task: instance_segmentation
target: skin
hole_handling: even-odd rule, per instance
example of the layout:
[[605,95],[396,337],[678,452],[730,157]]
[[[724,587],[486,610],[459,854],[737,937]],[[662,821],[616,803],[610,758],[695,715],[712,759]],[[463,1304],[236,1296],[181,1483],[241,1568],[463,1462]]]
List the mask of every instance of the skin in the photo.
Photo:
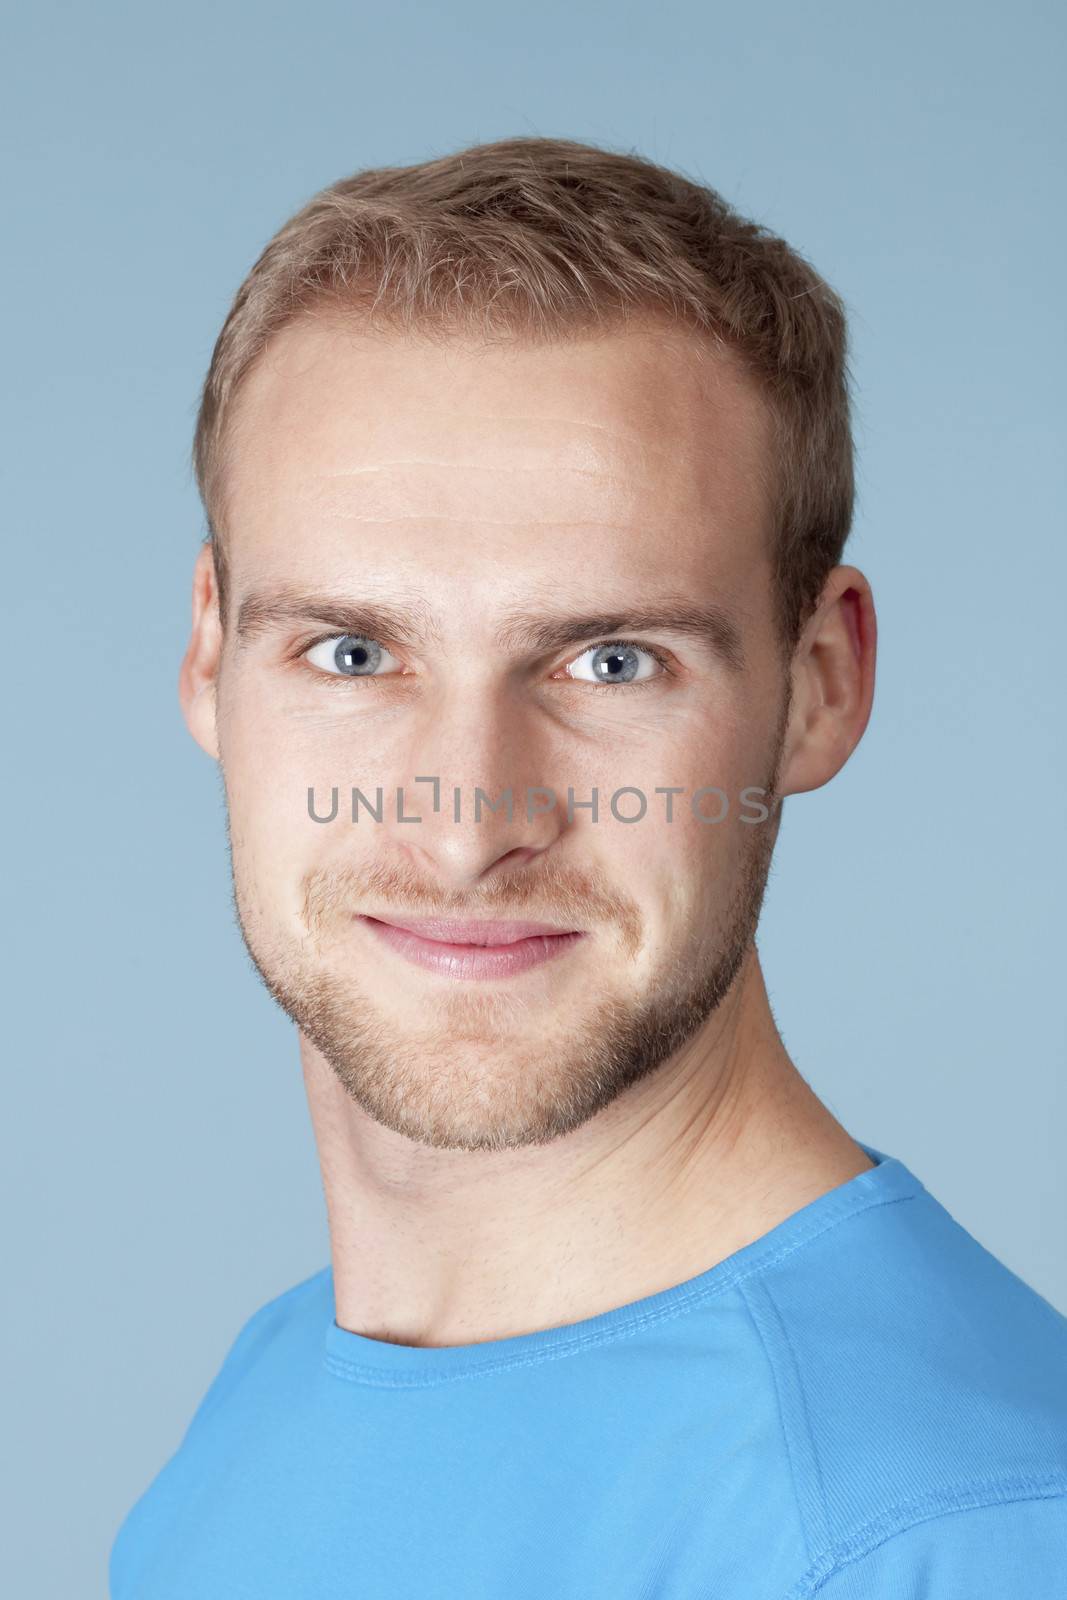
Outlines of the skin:
[[[223,768],[236,902],[245,941],[267,985],[294,1019],[323,1176],[339,1327],[412,1345],[470,1344],[578,1321],[700,1274],[871,1163],[790,1062],[772,1015],[753,935],[781,811],[754,825],[740,822],[746,784],[782,797],[821,787],[841,769],[865,730],[874,693],[875,614],[868,580],[853,566],[835,567],[790,661],[782,662],[773,626],[768,491],[769,421],[759,394],[731,355],[655,323],[547,347],[392,337],[322,315],[291,324],[274,339],[240,391],[225,483],[230,612],[223,627],[209,550],[195,562],[192,631],[179,678],[182,708],[193,737]],[[557,959],[502,981],[450,979],[407,964],[354,915],[521,917],[583,930],[585,937]],[[244,603],[285,589],[357,605],[392,605],[435,628],[423,642],[373,635],[387,653],[372,678],[330,674],[334,614],[278,620],[239,637],[234,621]],[[741,660],[726,661],[700,640],[659,628],[598,633],[549,652],[496,637],[505,616],[520,609],[579,615],[632,612],[677,598],[715,603],[732,619]],[[590,671],[594,648],[619,637],[637,641],[640,681],[606,686]],[[403,816],[349,823],[350,787],[404,794]],[[639,823],[616,821],[607,800],[621,786],[639,787],[651,802]],[[713,783],[732,801],[722,823],[700,822],[688,798]],[[310,820],[305,797],[314,784],[322,808],[338,784],[342,809],[329,826]],[[494,799],[511,786],[515,811],[472,813],[475,786]],[[542,784],[561,798],[556,808],[528,817],[522,796]],[[598,788],[601,811],[565,810],[568,784],[580,802]],[[681,787],[669,824],[656,786]],[[440,776],[439,813],[417,774]]]

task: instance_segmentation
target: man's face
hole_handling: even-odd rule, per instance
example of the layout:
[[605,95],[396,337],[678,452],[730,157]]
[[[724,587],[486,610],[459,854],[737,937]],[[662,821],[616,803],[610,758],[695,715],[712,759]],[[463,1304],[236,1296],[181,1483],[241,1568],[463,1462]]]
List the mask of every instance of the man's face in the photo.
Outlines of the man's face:
[[[475,1149],[540,1144],[576,1128],[692,1040],[730,991],[755,930],[778,814],[763,822],[745,786],[772,790],[783,742],[786,682],[774,642],[766,480],[770,430],[760,399],[731,359],[656,326],[548,348],[403,341],[322,318],[293,324],[277,336],[242,391],[227,487],[230,604],[217,690],[217,736],[228,806],[235,899],[246,945],[268,987],[362,1108],[384,1125],[432,1146]],[[382,928],[382,922],[437,918],[540,922],[571,936],[528,939],[506,951],[458,951]],[[708,632],[649,619],[685,608],[716,612]],[[361,801],[352,822],[352,789],[383,808],[380,822]]]

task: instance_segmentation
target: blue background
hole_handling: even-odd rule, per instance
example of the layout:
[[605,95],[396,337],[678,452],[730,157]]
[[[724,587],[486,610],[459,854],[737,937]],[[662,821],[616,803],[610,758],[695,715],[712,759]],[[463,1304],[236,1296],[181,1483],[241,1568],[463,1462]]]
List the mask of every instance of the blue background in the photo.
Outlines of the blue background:
[[1052,4],[822,4],[492,5],[38,4],[8,26],[5,221],[8,681],[7,875],[11,885],[5,1186],[9,1414],[3,1589],[13,1595],[105,1594],[104,1559],[119,1521],[172,1450],[242,1321],[259,1305],[328,1261],[324,1210],[293,1030],[257,982],[232,919],[221,783],[180,722],[175,680],[188,626],[190,573],[204,525],[187,461],[199,385],[232,295],[268,236],[315,190],[365,165],[412,163],[474,142],[524,133],[582,138],[677,166],[791,239],[841,291],[851,312],[859,474],[858,523],[845,556],[871,577],[880,619],[875,715],[858,752],[831,786],[789,802],[759,939],[775,1014],[796,1064],[854,1136],[903,1159],[978,1239],[1067,1311],[1061,808],[1063,643],[1063,25]]

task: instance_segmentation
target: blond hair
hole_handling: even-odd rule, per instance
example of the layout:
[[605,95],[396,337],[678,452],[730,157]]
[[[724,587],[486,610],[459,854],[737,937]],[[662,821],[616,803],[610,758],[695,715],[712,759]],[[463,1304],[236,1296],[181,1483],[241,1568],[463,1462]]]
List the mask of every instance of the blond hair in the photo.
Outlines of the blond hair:
[[213,548],[223,619],[226,613],[224,466],[236,395],[272,335],[302,314],[328,305],[348,309],[377,327],[438,337],[467,333],[549,342],[613,327],[644,313],[663,315],[735,351],[765,397],[773,423],[773,549],[776,621],[782,646],[791,650],[848,538],[854,496],[844,308],[839,298],[807,262],[776,235],[735,212],[714,190],[642,158],[564,139],[518,137],[482,144],[411,166],[367,169],[325,188],[293,216],[267,244],[238,291],[214,348],[196,423],[193,464]]

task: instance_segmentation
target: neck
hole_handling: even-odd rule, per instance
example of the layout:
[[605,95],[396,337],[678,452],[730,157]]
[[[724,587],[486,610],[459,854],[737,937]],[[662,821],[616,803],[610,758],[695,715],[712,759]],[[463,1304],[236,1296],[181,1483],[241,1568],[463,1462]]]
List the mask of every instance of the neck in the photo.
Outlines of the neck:
[[575,1322],[673,1286],[717,1264],[819,1196],[871,1166],[870,1160],[810,1089],[787,1055],[771,1014],[757,954],[753,946],[729,995],[688,1047],[576,1131],[547,1145],[502,1152],[451,1151],[423,1146],[376,1123],[349,1097],[319,1052],[301,1035],[301,1051],[327,1206],[338,1325],[356,1333],[409,1345],[437,1346],[481,1342]]

